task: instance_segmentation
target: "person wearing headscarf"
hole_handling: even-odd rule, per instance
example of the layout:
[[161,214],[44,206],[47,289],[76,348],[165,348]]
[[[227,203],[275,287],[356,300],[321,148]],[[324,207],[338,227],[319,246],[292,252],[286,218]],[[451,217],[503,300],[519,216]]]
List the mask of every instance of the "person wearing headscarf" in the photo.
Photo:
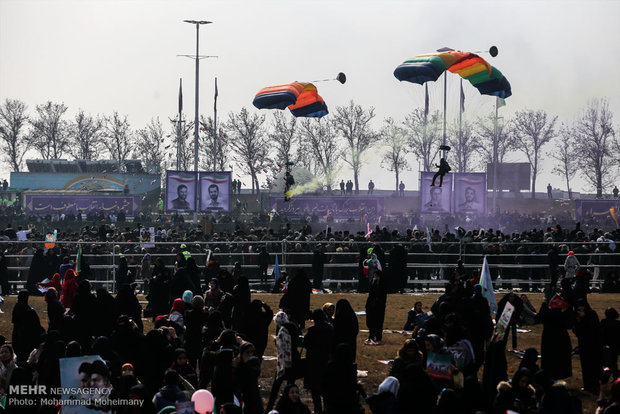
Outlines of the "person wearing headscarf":
[[314,408],[314,412],[320,414],[323,406],[322,402],[324,375],[333,347],[333,327],[327,322],[325,314],[321,309],[315,309],[312,313],[312,318],[314,322],[313,326],[309,327],[305,336],[302,342],[302,347],[306,348],[306,370],[304,378],[304,387],[311,391]]
[[301,400],[299,394],[299,388],[293,383],[286,386],[278,403],[276,407],[277,414],[311,414],[310,410]]
[[536,407],[535,390],[531,384],[534,374],[526,368],[519,368],[512,377],[511,384],[512,390],[514,397],[513,410],[523,414],[533,413]]
[[195,295],[199,295],[202,294],[201,279],[200,281],[201,272],[197,265],[194,257],[189,257],[186,262],[186,268],[190,279],[194,288],[191,292]]
[[296,273],[294,278],[292,278],[288,284],[288,289],[282,297],[279,304],[280,309],[289,310],[293,320],[291,322],[296,323],[300,329],[304,329],[306,320],[309,316],[310,310],[310,297],[312,293],[312,286],[305,273],[303,270],[299,269]]
[[150,253],[146,252],[141,260],[140,275],[141,280],[142,278],[143,286],[143,292],[148,295],[151,280],[153,275],[153,270],[151,264],[151,258]]
[[65,271],[65,275],[64,280],[62,284],[62,295],[61,300],[62,304],[65,308],[70,309],[74,298],[77,293],[78,289],[78,284],[76,280],[75,271],[70,268]]
[[336,305],[333,324],[334,328],[334,348],[342,343],[346,343],[350,348],[355,362],[356,354],[357,336],[359,332],[359,326],[357,316],[347,299],[339,299]]
[[39,295],[42,294],[38,291],[36,283],[42,280],[45,276],[45,269],[44,252],[42,248],[38,248],[33,255],[28,274],[27,282],[25,288],[33,295]]
[[248,278],[242,275],[237,278],[237,283],[233,289],[232,296],[233,301],[232,320],[232,329],[236,330],[239,333],[245,333],[243,331],[246,325],[245,325],[244,321],[247,315],[251,299],[251,296]]
[[357,381],[357,365],[354,361],[351,349],[347,344],[342,343],[337,345],[328,364],[325,374],[324,393],[325,408],[323,413],[327,414],[350,413],[356,413],[363,412],[363,408],[360,405],[360,396],[365,397],[367,396]]
[[290,384],[294,383],[295,379],[302,377],[304,373],[301,364],[301,359],[298,348],[300,341],[300,332],[296,325],[290,322],[286,312],[280,311],[275,315],[274,320],[276,324],[276,338],[277,366],[275,378],[272,387],[266,411],[270,411],[272,409],[281,386],[285,379]]
[[205,294],[205,306],[210,312],[218,308],[222,300],[224,294],[219,287],[219,282],[217,278],[212,278],[208,284],[209,288]]
[[526,349],[521,362],[518,369],[524,368],[528,369],[531,373],[535,373],[539,371],[538,360],[538,353],[537,349],[533,348]]
[[603,348],[601,336],[601,330],[598,315],[585,300],[580,299],[576,302],[573,331],[577,337],[582,371],[583,385],[584,389],[594,394],[598,394],[600,377],[602,370],[602,360]]
[[392,376],[387,376],[379,386],[377,393],[367,398],[366,400],[373,414],[398,414],[396,398],[397,397],[400,386],[398,379]]
[[570,337],[567,330],[572,327],[573,321],[572,313],[569,306],[556,307],[555,302],[549,303],[546,297],[544,297],[539,312],[540,318],[543,325],[543,330],[541,340],[541,368],[545,370],[550,377],[554,379],[563,379],[572,376],[572,368],[571,353],[572,349]]
[[202,352],[202,344],[201,339],[203,326],[207,323],[207,319],[209,315],[204,309],[204,299],[199,295],[195,295],[192,299],[190,304],[185,306],[184,319],[186,330],[184,335],[185,343],[185,347],[189,361],[192,366],[196,366],[197,360],[200,359]]
[[177,331],[177,336],[183,333],[185,329],[184,316],[184,312],[185,306],[183,301],[180,297],[174,300],[171,309],[167,319],[174,326]]
[[367,299],[365,308],[366,314],[366,324],[369,330],[369,337],[364,343],[368,345],[379,345],[381,344],[387,297],[387,292],[383,278],[383,271],[377,270],[373,274],[369,288],[369,293]]
[[564,265],[565,275],[564,277],[570,281],[576,276],[576,272],[581,267],[578,259],[575,255],[573,251],[569,251],[565,260]]
[[605,318],[601,320],[601,333],[602,341],[606,351],[605,366],[609,366],[615,378],[618,376],[618,366],[617,362],[620,351],[620,322],[618,319],[620,316],[615,308],[610,307],[605,310]]
[[41,325],[37,312],[28,303],[29,295],[28,291],[23,290],[18,293],[17,301],[13,309],[12,316],[13,329],[12,338],[13,349],[17,357],[16,362],[18,366],[24,366],[31,351],[38,346],[40,337],[45,331]]
[[243,342],[240,346],[238,355],[233,359],[234,375],[234,381],[244,403],[244,414],[263,414],[263,405],[260,393],[258,382],[261,370],[261,364],[260,359],[254,356],[254,345],[249,342]]
[[198,384],[198,380],[196,372],[193,366],[189,361],[187,352],[182,348],[178,348],[174,351],[175,355],[175,359],[170,368],[178,372],[181,377],[186,380],[195,388],[196,388]]
[[250,303],[246,317],[244,318],[245,326],[242,331],[244,332],[246,340],[255,346],[254,355],[258,358],[262,360],[267,344],[269,333],[269,327],[273,319],[273,312],[269,305],[257,299],[255,299]]
[[62,286],[61,277],[59,273],[55,273],[52,277],[52,279],[46,282],[37,282],[37,285],[42,287],[45,288],[54,287],[58,293],[58,294],[62,295]]
[[16,367],[17,368],[15,355],[12,346],[8,344],[3,344],[5,345],[0,346],[0,397],[5,396],[8,392],[8,385],[10,382],[12,373]]
[[65,312],[65,309],[58,299],[56,289],[51,287],[45,292],[44,299],[47,304],[48,322],[48,331],[60,331],[63,317]]
[[155,262],[153,277],[147,297],[149,304],[147,307],[151,309],[153,321],[158,316],[166,314],[170,308],[171,304],[170,291],[170,276],[169,269],[165,267],[158,257]]
[[139,332],[143,332],[142,313],[142,308],[136,295],[131,285],[121,285],[114,301],[115,316],[127,315],[129,317],[135,322],[138,328]]

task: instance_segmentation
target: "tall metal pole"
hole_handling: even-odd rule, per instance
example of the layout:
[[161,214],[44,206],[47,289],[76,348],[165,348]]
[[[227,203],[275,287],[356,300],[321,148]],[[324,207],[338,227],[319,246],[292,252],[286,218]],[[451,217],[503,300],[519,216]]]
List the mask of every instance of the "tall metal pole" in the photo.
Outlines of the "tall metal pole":
[[183,136],[182,117],[182,79],[180,79],[180,83],[179,106],[179,114],[177,127],[177,162],[176,166],[177,170],[181,170],[182,156],[181,157],[182,149],[182,134]]
[[[464,98],[463,93],[463,89],[462,85],[463,81],[461,77],[460,81],[459,102],[459,149],[457,153],[457,157],[460,158],[461,157],[463,153],[462,130],[462,123],[463,101]],[[463,170],[458,169],[461,171],[459,172],[466,172]],[[459,159],[459,165],[461,160]]]
[[213,171],[217,171],[217,98],[218,94],[217,85],[217,76],[215,79],[215,85],[214,108],[214,120],[213,143]]
[[[198,148],[199,126],[199,57],[199,31],[200,23],[196,22],[196,56],[195,61],[196,65],[195,70],[195,111],[194,134],[194,171],[197,172],[198,170]],[[193,218],[193,223],[197,225],[197,207],[198,201],[195,197],[194,213]]]
[[497,175],[498,153],[498,124],[497,126],[498,118],[498,98],[496,98],[496,109],[494,123],[494,129],[493,152],[493,214],[497,213],[496,212],[497,200]]

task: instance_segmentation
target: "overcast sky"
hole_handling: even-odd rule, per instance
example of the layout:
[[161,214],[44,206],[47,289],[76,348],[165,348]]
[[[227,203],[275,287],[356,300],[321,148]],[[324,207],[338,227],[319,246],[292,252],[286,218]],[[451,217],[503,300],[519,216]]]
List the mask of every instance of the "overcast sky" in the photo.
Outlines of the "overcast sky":
[[[365,107],[375,107],[377,129],[387,116],[401,121],[408,112],[423,104],[423,86],[397,81],[392,71],[407,58],[446,46],[463,51],[482,51],[496,44],[500,54],[495,58],[483,55],[509,79],[513,93],[499,114],[507,119],[519,109],[542,109],[570,124],[591,98],[607,98],[617,127],[620,117],[620,83],[617,76],[620,65],[620,1],[246,1],[66,1],[0,0],[0,98],[22,99],[33,113],[35,106],[48,100],[68,105],[68,120],[80,109],[92,114],[110,115],[114,110],[127,115],[134,130],[142,127],[155,116],[165,122],[177,112],[178,82],[183,77],[186,116],[193,120],[194,61],[177,54],[195,54],[195,29],[182,19],[203,19],[215,22],[200,29],[200,54],[220,57],[200,61],[200,113],[210,116],[213,110],[214,76],[219,77],[218,117],[245,106],[253,110],[252,99],[261,87],[282,83],[330,78],[341,71],[347,73],[347,83],[325,82],[316,85],[331,109],[353,100]],[[378,151],[367,156],[360,178],[363,189],[371,176],[379,188],[392,188],[394,174],[380,169]],[[494,98],[479,95],[476,89],[465,82],[466,117],[474,118],[493,111]],[[458,75],[449,75],[449,118],[458,112]],[[537,189],[543,192],[547,182],[564,189],[563,180],[550,174],[551,167],[544,167]],[[412,169],[402,175],[408,189],[418,188],[417,162],[411,159]],[[441,109],[442,83],[430,84],[431,109]],[[514,154],[511,161],[525,161],[522,155]],[[338,177],[353,178],[345,168]],[[0,176],[7,176],[7,166],[1,167]],[[587,189],[576,183],[576,190]]]

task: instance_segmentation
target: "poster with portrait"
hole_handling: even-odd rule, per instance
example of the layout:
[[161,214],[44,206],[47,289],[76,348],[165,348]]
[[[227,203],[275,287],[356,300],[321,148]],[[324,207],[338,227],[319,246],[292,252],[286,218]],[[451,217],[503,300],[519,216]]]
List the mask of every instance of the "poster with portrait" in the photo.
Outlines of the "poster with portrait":
[[196,212],[197,187],[196,182],[197,181],[195,172],[180,171],[166,171],[166,211],[175,212]]
[[451,213],[452,183],[453,174],[449,173],[444,176],[442,186],[439,186],[439,176],[437,178],[434,186],[431,186],[435,172],[421,172],[419,196],[420,202],[420,214],[447,214]]
[[454,185],[454,212],[457,214],[484,215],[487,210],[486,177],[486,173],[453,173]]
[[208,213],[229,213],[231,210],[231,186],[232,172],[199,172],[200,192],[200,207],[198,211]]
[[62,413],[65,414],[101,413],[102,403],[98,400],[104,400],[110,397],[112,387],[108,367],[100,356],[95,355],[64,358],[59,359],[61,387],[66,390],[60,397],[63,400],[73,400],[70,402],[63,403]]

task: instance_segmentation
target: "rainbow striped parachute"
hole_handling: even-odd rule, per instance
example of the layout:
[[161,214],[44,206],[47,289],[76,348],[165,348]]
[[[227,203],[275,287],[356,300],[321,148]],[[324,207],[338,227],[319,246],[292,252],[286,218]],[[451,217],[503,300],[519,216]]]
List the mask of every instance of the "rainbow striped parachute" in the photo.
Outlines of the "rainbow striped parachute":
[[449,50],[438,52],[418,55],[405,61],[395,69],[394,76],[400,81],[408,81],[414,83],[422,84],[428,81],[435,81],[443,74],[446,69],[459,75],[463,78],[469,80],[472,85],[478,89],[481,94],[496,96],[500,98],[507,98],[512,95],[510,84],[500,71],[492,66],[481,57],[473,53]]
[[266,87],[260,90],[256,95],[253,101],[253,105],[259,109],[284,109],[288,107],[292,114],[296,117],[311,117],[320,118],[328,114],[328,109],[322,97],[318,94],[317,89],[312,83],[304,82],[295,82],[287,84]]

